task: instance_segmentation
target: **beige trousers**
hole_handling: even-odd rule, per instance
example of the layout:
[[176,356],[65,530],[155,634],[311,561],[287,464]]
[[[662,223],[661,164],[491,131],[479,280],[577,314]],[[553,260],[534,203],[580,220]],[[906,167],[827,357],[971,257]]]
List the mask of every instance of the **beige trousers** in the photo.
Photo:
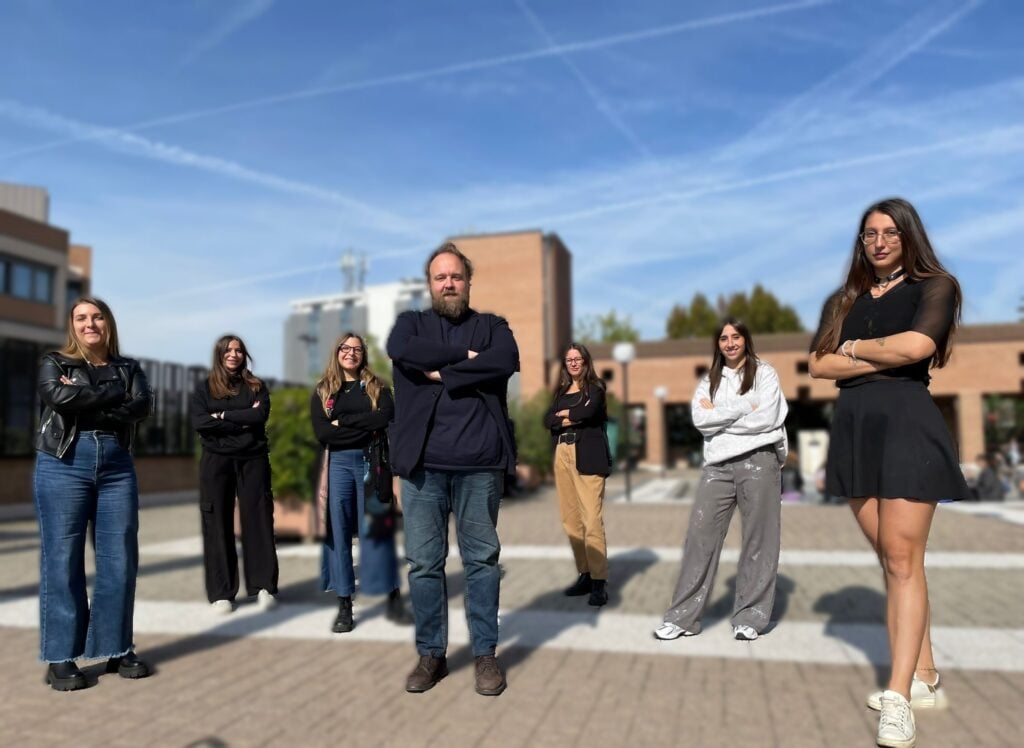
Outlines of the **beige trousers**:
[[589,573],[593,579],[606,580],[608,572],[606,540],[603,519],[603,501],[605,490],[605,477],[597,475],[579,475],[576,466],[576,445],[560,443],[556,446],[553,469],[562,522],[573,552],[578,573]]

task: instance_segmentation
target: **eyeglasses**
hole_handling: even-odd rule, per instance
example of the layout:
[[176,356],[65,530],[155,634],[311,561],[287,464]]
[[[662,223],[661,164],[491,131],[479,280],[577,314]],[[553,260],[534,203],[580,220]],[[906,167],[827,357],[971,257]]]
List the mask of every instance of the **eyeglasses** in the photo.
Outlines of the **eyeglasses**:
[[344,345],[339,346],[338,351],[343,354],[362,354],[364,349],[360,346],[351,346],[342,344]]
[[574,358],[565,358],[565,365],[573,365],[582,364],[584,361],[584,359],[580,357]]
[[[894,228],[888,228],[881,232],[881,236],[886,244],[895,244],[899,239],[901,232]],[[868,230],[860,233],[860,239],[864,245],[870,245],[876,242],[879,234],[876,230]]]

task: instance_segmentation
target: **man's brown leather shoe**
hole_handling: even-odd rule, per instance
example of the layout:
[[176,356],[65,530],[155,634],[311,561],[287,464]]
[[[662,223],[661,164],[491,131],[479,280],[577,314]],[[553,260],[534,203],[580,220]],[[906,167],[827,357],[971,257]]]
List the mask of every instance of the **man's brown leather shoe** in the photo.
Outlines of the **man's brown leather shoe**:
[[477,694],[488,696],[497,696],[505,690],[507,683],[504,672],[493,655],[476,657],[475,668],[475,686]]
[[412,693],[421,693],[430,689],[448,674],[447,664],[444,656],[439,658],[428,655],[422,655],[415,669],[409,674],[406,684],[406,691]]

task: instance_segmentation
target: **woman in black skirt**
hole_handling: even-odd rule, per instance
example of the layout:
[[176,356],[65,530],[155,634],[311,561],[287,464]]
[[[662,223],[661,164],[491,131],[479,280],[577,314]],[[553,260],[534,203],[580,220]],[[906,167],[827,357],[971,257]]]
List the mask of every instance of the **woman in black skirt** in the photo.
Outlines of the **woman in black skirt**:
[[943,366],[950,356],[952,336],[959,321],[962,297],[958,281],[939,263],[915,208],[903,199],[891,198],[870,206],[862,216],[845,285],[826,302],[808,362],[812,377],[836,380],[840,390],[832,423],[826,483],[827,493],[847,497],[857,521],[879,557],[884,572],[887,595],[887,624],[893,667],[886,691],[869,695],[868,706],[881,710],[878,745],[907,748],[916,741],[912,708],[941,708],[947,702],[938,685],[930,641],[928,596],[924,568],[925,547],[937,501],[966,499],[969,493],[959,466],[958,453],[941,415],[928,391],[929,368]]

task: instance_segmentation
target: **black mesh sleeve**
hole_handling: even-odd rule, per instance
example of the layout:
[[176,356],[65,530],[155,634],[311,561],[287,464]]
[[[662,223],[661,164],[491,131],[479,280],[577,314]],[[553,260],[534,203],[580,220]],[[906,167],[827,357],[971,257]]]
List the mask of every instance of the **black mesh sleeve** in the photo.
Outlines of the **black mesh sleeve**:
[[948,277],[938,276],[924,280],[921,284],[921,299],[910,329],[926,335],[939,345],[947,338],[954,319],[956,294],[954,281]]
[[824,335],[827,329],[831,324],[837,314],[842,297],[842,289],[830,295],[823,306],[819,323],[817,330],[812,338],[809,351],[812,353],[816,351],[820,340]]

